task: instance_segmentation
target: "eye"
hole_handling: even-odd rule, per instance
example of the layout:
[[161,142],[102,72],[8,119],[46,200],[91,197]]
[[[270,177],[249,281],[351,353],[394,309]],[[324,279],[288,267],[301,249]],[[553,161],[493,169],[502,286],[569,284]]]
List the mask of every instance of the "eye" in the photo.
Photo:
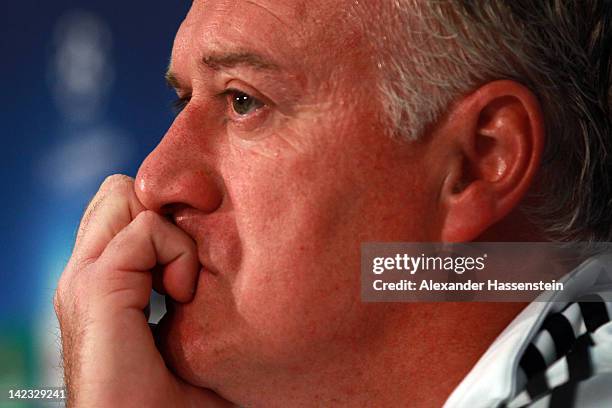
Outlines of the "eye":
[[228,90],[226,93],[228,97],[231,108],[234,113],[240,116],[245,116],[256,111],[261,108],[265,105],[262,101],[243,92],[236,90]]

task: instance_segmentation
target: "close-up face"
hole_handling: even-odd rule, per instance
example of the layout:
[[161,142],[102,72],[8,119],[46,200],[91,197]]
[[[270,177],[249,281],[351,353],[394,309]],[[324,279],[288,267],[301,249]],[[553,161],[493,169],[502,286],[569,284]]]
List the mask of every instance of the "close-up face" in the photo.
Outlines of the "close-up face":
[[341,360],[344,353],[355,353],[376,343],[386,306],[359,302],[360,243],[372,241],[438,241],[436,160],[428,160],[429,149],[426,142],[404,143],[386,133],[379,94],[378,65],[364,27],[353,2],[313,2],[196,0],[176,36],[168,76],[181,101],[182,109],[156,149],[144,160],[136,179],[137,196],[146,207],[166,214],[197,243],[201,272],[194,300],[187,304],[172,303],[162,325],[162,341],[167,360],[182,377],[195,384],[213,388],[221,383],[227,388],[241,380],[240,372],[294,374],[325,368],[325,362]]
[[142,4],[112,0],[42,2],[34,12],[26,2],[7,2],[2,71],[8,79],[2,122],[10,158],[3,165],[7,180],[17,180],[4,202],[3,295],[0,299],[0,380],[11,400],[46,398],[70,407],[360,407],[469,408],[612,405],[609,368],[612,342],[612,181],[612,1],[550,1],[512,0],[193,0],[148,4],[144,19]]

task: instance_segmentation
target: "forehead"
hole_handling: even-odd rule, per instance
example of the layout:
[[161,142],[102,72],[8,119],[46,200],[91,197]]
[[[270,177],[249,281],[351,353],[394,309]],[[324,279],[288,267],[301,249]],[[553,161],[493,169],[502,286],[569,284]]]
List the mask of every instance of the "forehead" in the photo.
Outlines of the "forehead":
[[313,60],[341,56],[341,50],[354,49],[361,45],[364,34],[360,17],[361,13],[359,2],[343,0],[240,0],[195,0],[177,35],[173,52],[173,60],[188,58],[198,49],[200,53],[233,50],[251,50],[264,55],[271,55],[287,64],[312,64]]

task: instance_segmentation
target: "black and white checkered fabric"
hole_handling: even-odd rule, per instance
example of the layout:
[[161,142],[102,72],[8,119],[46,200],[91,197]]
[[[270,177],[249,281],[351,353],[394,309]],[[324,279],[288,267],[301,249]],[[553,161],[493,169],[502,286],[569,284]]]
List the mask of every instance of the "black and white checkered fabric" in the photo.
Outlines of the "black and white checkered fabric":
[[505,405],[507,408],[542,407],[558,408],[563,407],[612,407],[612,303],[604,301],[601,294],[591,294],[565,306],[562,311],[548,315],[540,330],[527,347],[520,360],[518,374],[522,390],[511,402]]
[[565,291],[571,302],[560,301],[557,293],[545,292],[523,310],[497,338],[447,400],[443,408],[601,408],[612,407],[612,254],[602,254],[587,260],[564,278]]

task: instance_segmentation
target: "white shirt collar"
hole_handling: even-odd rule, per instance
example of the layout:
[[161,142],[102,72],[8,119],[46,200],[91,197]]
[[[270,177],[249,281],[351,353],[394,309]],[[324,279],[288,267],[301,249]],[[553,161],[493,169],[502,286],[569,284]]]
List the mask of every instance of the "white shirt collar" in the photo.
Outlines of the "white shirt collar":
[[[548,313],[560,311],[567,302],[559,303],[556,299],[560,293],[550,292],[544,292],[523,310],[496,339],[446,401],[444,408],[489,408],[497,406],[515,394],[517,368],[521,357],[525,349],[538,331]],[[564,293],[576,299],[586,293],[591,293],[601,284],[612,282],[612,254],[606,254],[587,260],[577,268],[560,280],[564,285]],[[601,273],[591,273],[595,270]]]

